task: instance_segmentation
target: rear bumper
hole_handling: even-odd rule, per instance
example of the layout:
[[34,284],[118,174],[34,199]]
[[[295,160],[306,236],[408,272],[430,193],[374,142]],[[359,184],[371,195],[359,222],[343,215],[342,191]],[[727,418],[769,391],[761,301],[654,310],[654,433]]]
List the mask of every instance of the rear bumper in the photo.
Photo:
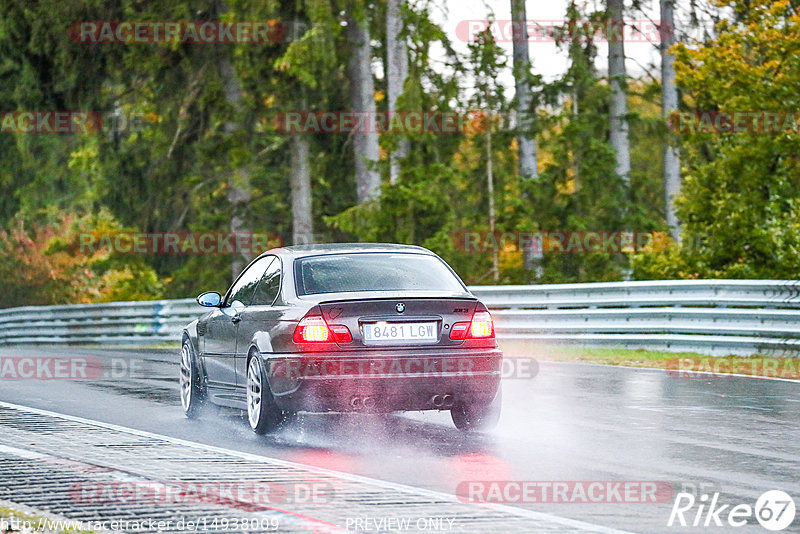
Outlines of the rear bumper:
[[445,409],[457,402],[480,403],[492,401],[499,387],[503,352],[496,348],[469,348],[471,349],[383,351],[351,354],[340,353],[297,355],[263,354],[269,383],[278,405],[284,410],[318,412],[346,412],[359,411],[381,413],[396,411]]

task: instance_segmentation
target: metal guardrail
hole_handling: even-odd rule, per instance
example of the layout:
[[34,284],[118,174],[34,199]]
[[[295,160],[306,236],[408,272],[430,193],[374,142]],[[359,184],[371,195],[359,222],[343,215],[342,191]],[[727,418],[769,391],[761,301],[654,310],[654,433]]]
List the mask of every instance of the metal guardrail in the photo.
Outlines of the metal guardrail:
[[205,310],[192,299],[168,300],[49,306],[22,307],[0,310],[0,344],[21,343],[71,343],[75,344],[90,343],[104,344],[125,343],[156,343],[168,341],[180,341],[179,337],[183,327],[201,314]]
[[541,343],[566,343],[654,350],[695,352],[715,355],[800,354],[800,281],[746,280],[678,280],[554,285],[477,287],[472,290],[493,312],[498,337]]
[[[476,286],[469,289],[493,311],[498,338],[525,340],[535,343],[563,343],[673,351],[689,351],[710,354],[800,354],[800,281],[740,280],[682,280],[524,286]],[[12,308],[0,311],[0,344],[21,343],[89,343],[112,344],[177,341],[182,327],[202,313],[203,309],[191,299]]]

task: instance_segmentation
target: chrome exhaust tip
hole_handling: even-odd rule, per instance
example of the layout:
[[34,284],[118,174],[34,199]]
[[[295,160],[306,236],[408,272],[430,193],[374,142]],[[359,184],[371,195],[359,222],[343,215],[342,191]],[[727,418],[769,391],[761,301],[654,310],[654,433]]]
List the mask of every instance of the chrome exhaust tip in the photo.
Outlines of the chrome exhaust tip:
[[363,400],[363,406],[366,410],[367,409],[373,408],[376,404],[374,397],[365,397]]
[[442,407],[443,403],[443,397],[439,395],[434,395],[431,400],[432,404],[436,407],[438,408]]
[[444,407],[449,408],[453,406],[454,402],[454,396],[450,394],[445,394],[442,398],[442,403]]
[[362,406],[362,399],[359,397],[353,397],[350,402],[351,406],[355,409],[360,409]]

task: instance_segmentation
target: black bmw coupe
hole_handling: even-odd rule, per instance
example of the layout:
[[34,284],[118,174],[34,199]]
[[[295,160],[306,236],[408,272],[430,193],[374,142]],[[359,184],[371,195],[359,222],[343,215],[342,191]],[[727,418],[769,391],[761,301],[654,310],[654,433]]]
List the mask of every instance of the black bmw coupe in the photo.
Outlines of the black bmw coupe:
[[286,247],[267,251],[250,263],[223,297],[217,292],[204,292],[196,300],[209,311],[185,327],[182,341],[180,387],[181,401],[187,417],[196,417],[206,403],[246,410],[251,428],[259,434],[272,430],[298,412],[351,412],[382,413],[418,410],[450,410],[455,427],[465,430],[486,430],[496,425],[500,414],[500,376],[502,356],[495,339],[494,324],[486,307],[472,295],[454,271],[437,255],[423,247],[386,244],[327,244]]

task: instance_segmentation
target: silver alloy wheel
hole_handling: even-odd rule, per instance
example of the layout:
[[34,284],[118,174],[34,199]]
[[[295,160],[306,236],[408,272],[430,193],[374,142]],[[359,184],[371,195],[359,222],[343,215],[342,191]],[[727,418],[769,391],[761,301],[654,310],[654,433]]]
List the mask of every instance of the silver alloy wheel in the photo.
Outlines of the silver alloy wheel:
[[257,357],[253,357],[250,362],[248,369],[247,396],[248,417],[251,428],[256,429],[260,421],[262,405],[262,374],[260,362]]
[[193,392],[193,383],[194,381],[192,360],[190,351],[188,344],[184,343],[182,347],[181,354],[180,383],[180,394],[182,406],[185,412],[189,411],[191,405]]

